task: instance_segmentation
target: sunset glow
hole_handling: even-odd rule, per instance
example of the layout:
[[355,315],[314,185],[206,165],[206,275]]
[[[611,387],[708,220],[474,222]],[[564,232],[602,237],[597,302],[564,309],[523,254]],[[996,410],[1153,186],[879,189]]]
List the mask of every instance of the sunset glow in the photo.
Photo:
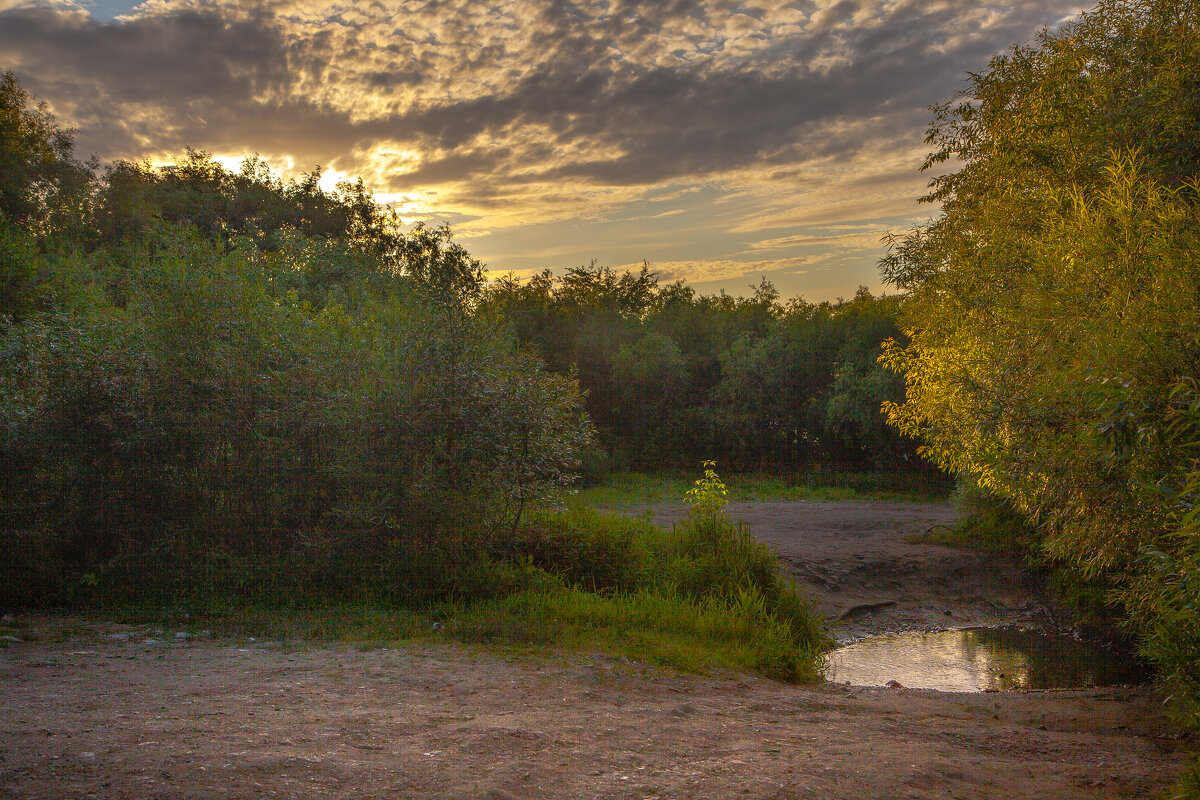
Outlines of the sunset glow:
[[929,105],[948,99],[992,54],[1080,11],[1070,0],[992,4],[871,0],[780,3],[755,0],[643,5],[617,0],[571,3],[339,3],[322,0],[93,2],[0,2],[0,60],[65,123],[78,128],[78,151],[102,158],[168,159],[191,145],[232,166],[257,153],[285,177],[321,168],[322,186],[357,177],[409,222],[446,223],[494,273],[560,269],[595,261],[616,267],[648,263],[663,277],[741,293],[765,275],[785,293],[821,299],[852,295],[858,285],[881,287],[875,267],[886,231],[905,231],[937,212],[916,202],[929,178],[920,174]]

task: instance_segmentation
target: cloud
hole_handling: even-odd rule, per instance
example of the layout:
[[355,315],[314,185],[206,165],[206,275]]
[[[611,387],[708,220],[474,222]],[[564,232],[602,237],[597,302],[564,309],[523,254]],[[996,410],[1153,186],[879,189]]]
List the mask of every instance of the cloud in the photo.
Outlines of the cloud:
[[[929,104],[946,99],[991,55],[1080,10],[1067,0],[1024,0],[980,6],[973,0],[810,0],[788,3],[771,0],[515,0],[505,4],[436,0],[349,3],[320,0],[151,0],[112,21],[93,19],[79,4],[0,2],[0,59],[65,122],[77,126],[79,151],[106,159],[170,156],[187,145],[229,156],[256,152],[306,171],[317,165],[364,178],[373,190],[396,199],[412,218],[453,220],[490,232],[541,221],[638,217],[691,226],[703,212],[729,236],[772,230],[755,242],[731,241],[724,256],[802,235],[788,229],[912,215],[926,179],[917,174]],[[713,186],[724,201],[703,209],[695,203]]]
[[801,247],[818,247],[845,251],[871,249],[878,246],[886,231],[882,228],[873,231],[846,233],[827,235],[797,234],[752,242],[749,246],[749,252],[769,251]]
[[[824,261],[824,256],[804,256],[790,258],[743,261],[726,259],[649,262],[650,270],[657,274],[663,283],[681,280],[691,283],[718,281],[742,278],[756,282],[761,275],[785,272],[795,275],[802,275],[808,272],[806,268]],[[641,269],[642,263],[621,265],[613,269],[619,271],[637,271]]]
[[[9,9],[0,28],[0,54],[52,102],[69,109],[101,155],[133,155],[150,127],[168,147],[182,142],[215,148],[253,142],[261,150],[300,149],[324,162],[387,137],[429,153],[419,169],[401,175],[392,190],[457,178],[573,180],[603,185],[646,185],[677,178],[719,174],[776,159],[791,160],[809,153],[850,157],[865,146],[862,137],[820,138],[831,120],[879,116],[882,125],[921,125],[929,101],[955,89],[965,68],[1062,13],[1039,2],[1017,3],[1005,14],[983,17],[975,2],[843,2],[816,8],[807,21],[800,9],[764,4],[665,2],[644,7],[624,2],[507,4],[505,12],[471,3],[406,3],[396,12],[377,4],[338,6],[313,3],[146,3],[135,16],[108,23],[50,5]],[[127,123],[122,110],[147,105],[158,111]],[[663,52],[674,55],[670,66],[660,63]],[[973,36],[959,31],[983,24]],[[536,132],[537,147],[522,134]]]

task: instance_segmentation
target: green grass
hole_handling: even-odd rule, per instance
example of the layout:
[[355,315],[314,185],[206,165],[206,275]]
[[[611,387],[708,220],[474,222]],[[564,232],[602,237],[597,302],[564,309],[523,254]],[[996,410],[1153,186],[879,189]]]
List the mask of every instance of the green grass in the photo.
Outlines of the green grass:
[[688,672],[706,672],[714,669],[753,672],[787,682],[819,682],[819,643],[797,644],[795,630],[785,621],[772,616],[763,605],[761,595],[751,592],[729,601],[716,597],[699,600],[647,590],[605,596],[575,587],[564,586],[548,591],[522,593],[457,609],[444,626],[448,635],[462,642],[506,645],[523,644],[538,648],[552,647],[588,651],[598,651]]
[[163,607],[126,605],[109,608],[108,617],[119,622],[198,634],[206,632],[213,637],[241,640],[250,637],[284,643],[304,641],[331,642],[351,642],[370,645],[396,643],[423,638],[432,628],[433,620],[428,612],[380,601],[332,602],[314,598],[303,598],[294,603],[221,598],[198,601],[192,604]]
[[[604,595],[560,582],[502,597],[468,602],[451,601],[421,610],[380,602],[352,603],[302,602],[290,605],[243,601],[221,601],[184,608],[129,605],[81,613],[30,616],[23,614],[4,628],[24,641],[59,641],[92,635],[112,622],[132,626],[132,636],[173,641],[176,631],[198,638],[289,647],[305,644],[327,644],[369,648],[427,644],[450,640],[504,655],[527,654],[542,656],[555,651],[602,653],[689,673],[750,672],[790,683],[819,682],[821,642],[798,643],[798,630],[787,620],[771,615],[761,595],[751,590],[728,601],[714,596],[702,600],[649,590]],[[3,648],[19,646],[5,641]]]
[[[831,502],[840,501],[933,501],[949,499],[952,485],[942,476],[913,473],[884,474],[810,471],[786,478],[774,475],[748,473],[725,478],[730,500],[734,502],[761,501]],[[564,504],[571,508],[586,507],[614,509],[625,509],[665,503],[682,503],[683,493],[692,487],[694,476],[679,472],[613,472],[602,477],[598,483],[581,489],[565,497]]]
[[419,640],[428,636],[434,621],[429,614],[390,604],[377,602],[337,603],[310,600],[291,604],[243,599],[218,599],[186,605],[166,606],[153,604],[124,603],[104,606],[60,609],[47,613],[19,614],[14,623],[5,629],[25,641],[58,641],[90,635],[113,624],[129,627],[131,634],[148,638],[172,640],[177,632],[184,632],[196,639],[244,641],[250,639],[286,644],[304,642],[347,642],[370,646]]

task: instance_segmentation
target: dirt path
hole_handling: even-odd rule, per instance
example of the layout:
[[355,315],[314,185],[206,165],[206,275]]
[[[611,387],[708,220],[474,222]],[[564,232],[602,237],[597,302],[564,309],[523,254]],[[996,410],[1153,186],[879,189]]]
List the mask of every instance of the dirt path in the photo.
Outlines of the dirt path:
[[[1160,700],[1144,688],[1042,693],[957,694],[835,686],[795,687],[746,676],[683,676],[604,657],[572,656],[549,660],[505,659],[446,644],[426,649],[290,649],[268,643],[191,639],[111,625],[67,632],[60,640],[12,643],[0,652],[0,798],[207,798],[212,797],[463,798],[1100,798],[1152,797],[1183,765],[1180,744],[1170,737]],[[946,611],[967,613],[982,592],[959,552],[906,544],[906,533],[945,518],[946,507],[887,504],[759,504],[730,510],[750,520],[817,592],[820,606],[837,617],[869,601],[889,603],[871,624],[886,625]],[[1021,591],[1014,594],[998,606],[1020,609]]]

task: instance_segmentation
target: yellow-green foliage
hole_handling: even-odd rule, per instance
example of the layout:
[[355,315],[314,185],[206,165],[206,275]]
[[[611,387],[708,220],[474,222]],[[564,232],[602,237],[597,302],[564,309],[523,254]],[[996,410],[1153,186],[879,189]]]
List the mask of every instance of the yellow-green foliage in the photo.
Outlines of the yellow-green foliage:
[[703,517],[723,513],[724,506],[728,503],[728,490],[715,471],[715,461],[707,460],[702,463],[704,470],[704,476],[696,480],[693,487],[685,493],[685,499],[692,507],[692,514]]
[[1175,694],[1192,725],[1200,722],[1198,619],[1194,522],[1195,428],[1182,422],[1190,412],[1200,351],[1200,156],[1195,135],[1200,75],[1200,6],[1192,2],[1104,0],[1093,13],[992,60],[987,69],[972,75],[964,97],[936,108],[927,167],[954,159],[960,168],[933,179],[930,198],[943,203],[942,216],[896,242],[882,265],[886,279],[910,292],[905,305],[911,342],[887,346],[881,360],[906,378],[906,402],[884,404],[892,425],[923,440],[923,455],[1005,500],[1036,526],[1039,548],[1077,580],[1111,588],[1110,598],[1142,637],[1147,651],[1179,689]]

